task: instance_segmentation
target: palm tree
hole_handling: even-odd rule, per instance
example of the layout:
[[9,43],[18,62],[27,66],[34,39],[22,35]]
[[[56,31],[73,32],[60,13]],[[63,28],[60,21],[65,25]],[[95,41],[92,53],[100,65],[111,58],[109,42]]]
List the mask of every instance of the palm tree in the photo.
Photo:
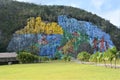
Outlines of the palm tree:
[[110,60],[111,67],[112,69],[112,62],[114,57],[112,52],[111,49],[109,49],[106,51],[109,62]]
[[116,52],[115,56],[114,60],[115,58],[115,67],[116,69],[116,64],[118,63],[116,63],[120,56],[120,51]]
[[103,59],[105,66],[106,67],[107,67],[106,62],[107,61],[109,60],[109,56],[106,50],[103,54]]
[[119,57],[120,53],[119,51],[118,53],[116,47],[113,47],[110,51],[112,52],[112,56],[114,61],[115,61],[115,69],[116,67],[116,62]]
[[100,62],[100,58],[101,54],[99,57],[99,53],[101,52],[97,52],[95,53],[90,56],[90,57],[89,61],[97,63],[96,64],[97,66],[98,59]]

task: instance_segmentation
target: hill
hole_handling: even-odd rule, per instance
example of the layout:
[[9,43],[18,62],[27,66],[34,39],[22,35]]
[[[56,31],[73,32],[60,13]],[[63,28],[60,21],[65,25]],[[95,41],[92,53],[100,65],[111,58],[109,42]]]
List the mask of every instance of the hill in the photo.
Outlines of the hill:
[[92,23],[96,25],[105,32],[110,34],[113,42],[119,51],[120,49],[120,39],[119,41],[120,34],[120,30],[115,26],[109,22],[109,21],[102,18],[96,15],[81,9],[68,6],[60,6],[52,5],[54,6],[38,5],[30,3],[16,2],[18,1],[8,0],[0,0],[0,20],[1,18],[0,23],[0,52],[2,52],[6,51],[6,49],[10,40],[11,40],[13,33],[18,30],[22,28],[26,25],[26,20],[31,17],[41,16],[42,20],[48,22],[57,22],[57,17],[60,15],[67,15],[68,17],[72,17],[77,19],[78,20],[83,21],[87,21]]

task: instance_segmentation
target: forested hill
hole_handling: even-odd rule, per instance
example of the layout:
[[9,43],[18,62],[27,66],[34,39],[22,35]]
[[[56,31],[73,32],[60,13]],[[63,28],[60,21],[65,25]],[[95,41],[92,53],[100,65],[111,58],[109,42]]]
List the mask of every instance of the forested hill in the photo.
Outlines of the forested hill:
[[111,35],[113,43],[116,45],[119,50],[120,50],[120,45],[120,30],[115,26],[109,22],[109,21],[102,18],[96,15],[81,9],[68,6],[59,6],[53,5],[55,6],[40,5],[36,5],[31,3],[27,3],[19,2],[11,0],[0,0],[0,52],[6,51],[6,47],[7,47],[9,42],[11,38],[13,33],[17,30],[18,30],[22,28],[26,25],[26,20],[30,17],[32,17],[41,16],[42,20],[50,22],[54,21],[57,22],[57,17],[60,15],[67,15],[68,17],[72,17],[82,21],[86,21],[91,22],[96,25],[100,28],[107,33],[109,33]]

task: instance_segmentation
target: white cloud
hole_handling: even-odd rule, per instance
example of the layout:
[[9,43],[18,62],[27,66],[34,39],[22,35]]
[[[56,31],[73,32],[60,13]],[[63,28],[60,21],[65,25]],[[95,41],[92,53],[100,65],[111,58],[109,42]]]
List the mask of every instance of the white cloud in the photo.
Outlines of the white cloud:
[[103,4],[104,4],[106,0],[91,0],[92,5],[97,9],[100,9]]
[[15,1],[26,2],[32,2],[32,0],[17,0]]
[[79,5],[71,3],[71,4],[68,5],[74,7],[79,8]]
[[26,0],[15,0],[18,1],[22,2],[25,1],[26,3]]
[[100,15],[105,18],[115,25],[120,28],[120,10],[118,9],[116,10],[115,10],[103,13],[103,14]]

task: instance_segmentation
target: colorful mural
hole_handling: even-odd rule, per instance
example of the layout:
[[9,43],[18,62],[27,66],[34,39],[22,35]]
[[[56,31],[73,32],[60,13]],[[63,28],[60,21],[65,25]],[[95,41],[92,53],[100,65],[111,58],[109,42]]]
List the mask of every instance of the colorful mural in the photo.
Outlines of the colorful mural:
[[73,18],[66,18],[68,17],[63,15],[58,17],[58,22],[61,27],[62,25],[62,28],[70,33],[77,32],[77,31],[83,33],[81,34],[86,34],[88,36],[89,40],[88,40],[90,44],[93,48],[94,49],[94,53],[97,51],[101,51],[102,52],[109,48],[113,47],[114,44],[113,43],[110,38],[110,35],[104,32],[95,25],[89,22],[83,21],[79,21]]
[[[85,43],[90,44],[94,51],[94,53],[97,51],[99,51],[103,52],[107,49],[113,47],[114,45],[110,38],[110,35],[104,32],[95,25],[89,22],[84,21],[80,21],[74,18],[66,18],[68,17],[64,15],[60,15],[59,17],[58,15],[58,23],[52,22],[50,23],[42,21],[40,17],[35,17],[37,18],[31,17],[33,18],[28,19],[27,25],[22,29],[17,31],[16,32],[13,36],[13,37],[10,42],[7,49],[9,50],[7,51],[15,51],[26,50],[31,51],[31,45],[33,50],[33,53],[36,49],[36,53],[41,56],[46,56],[53,57],[59,52],[61,52],[63,54],[75,54],[78,52],[81,45],[81,44]],[[34,48],[37,47],[37,49]]]
[[57,49],[60,45],[62,37],[62,35],[54,34],[49,35],[41,34],[43,35],[38,35],[39,51],[39,55],[44,56],[54,57],[55,53],[57,50]]

